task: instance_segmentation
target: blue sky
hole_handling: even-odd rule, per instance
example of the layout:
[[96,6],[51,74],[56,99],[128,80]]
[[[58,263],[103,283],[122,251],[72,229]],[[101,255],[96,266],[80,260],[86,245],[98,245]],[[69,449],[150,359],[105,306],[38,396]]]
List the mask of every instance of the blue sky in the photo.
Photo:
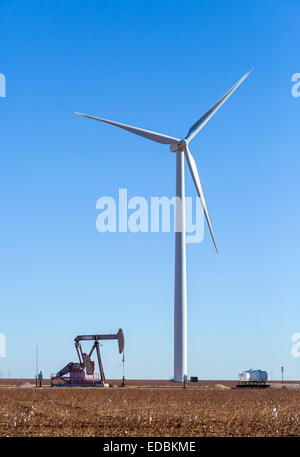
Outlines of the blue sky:
[[[299,268],[299,174],[300,170],[299,137],[300,99],[291,96],[292,74],[300,71],[299,46],[300,5],[297,0],[252,2],[218,1],[84,2],[2,0],[0,6],[0,70],[7,78],[7,97],[0,100],[1,239],[0,331],[7,338],[7,357],[0,359],[0,373],[15,376],[33,376],[35,371],[35,346],[39,345],[40,367],[47,376],[77,357],[72,342],[77,333],[116,332],[120,326],[124,329],[126,344],[126,377],[131,378],[170,378],[173,373],[173,309],[174,235],[166,233],[122,233],[100,234],[96,229],[96,201],[101,195],[116,196],[119,188],[127,188],[129,196],[173,196],[175,189],[175,158],[166,147],[99,123],[76,117],[74,111],[86,112],[183,138],[192,123],[221,96],[253,65],[254,71],[191,143],[207,198],[220,253],[216,256],[207,228],[202,244],[187,245],[188,296],[188,373],[204,379],[234,379],[238,372],[251,367],[265,369],[274,377],[279,377],[281,364],[285,366],[287,379],[300,379],[300,359],[291,356],[291,336],[300,331]],[[104,368],[108,377],[122,377],[121,361],[115,342],[107,342],[103,347]],[[187,195],[197,195],[187,173]]]

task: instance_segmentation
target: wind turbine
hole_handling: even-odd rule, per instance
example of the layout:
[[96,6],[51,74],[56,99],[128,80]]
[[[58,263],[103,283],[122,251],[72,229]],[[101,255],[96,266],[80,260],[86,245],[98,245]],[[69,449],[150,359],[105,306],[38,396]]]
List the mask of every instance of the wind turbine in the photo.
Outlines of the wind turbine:
[[170,145],[170,151],[176,153],[176,223],[175,246],[175,279],[174,304],[174,381],[182,382],[187,372],[187,308],[186,285],[186,276],[185,207],[184,158],[185,157],[205,214],[206,219],[215,248],[218,253],[218,250],[206,202],[198,171],[195,160],[189,149],[189,143],[198,133],[215,113],[233,93],[246,78],[252,70],[252,67],[237,83],[204,114],[191,126],[186,137],[181,139],[117,122],[81,113],[75,113],[75,114],[112,125],[159,143]]

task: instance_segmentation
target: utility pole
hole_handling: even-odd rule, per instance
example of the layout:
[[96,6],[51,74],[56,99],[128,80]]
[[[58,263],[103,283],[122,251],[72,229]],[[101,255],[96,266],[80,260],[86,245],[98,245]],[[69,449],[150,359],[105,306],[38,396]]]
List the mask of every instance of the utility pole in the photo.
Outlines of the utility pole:
[[123,388],[125,385],[125,354],[123,350],[123,359],[122,357],[123,371],[122,386]]
[[283,378],[284,368],[285,367],[281,366],[281,370],[282,380],[282,384],[284,382]]
[[36,347],[36,386],[39,384],[37,384],[38,382],[38,344]]

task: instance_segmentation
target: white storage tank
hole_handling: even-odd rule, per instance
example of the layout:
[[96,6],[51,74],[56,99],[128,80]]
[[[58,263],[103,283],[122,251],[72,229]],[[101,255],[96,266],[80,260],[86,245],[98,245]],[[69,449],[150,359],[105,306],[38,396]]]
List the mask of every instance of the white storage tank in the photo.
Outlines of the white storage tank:
[[242,382],[258,382],[263,383],[267,382],[268,376],[266,371],[250,369],[238,374],[238,380]]

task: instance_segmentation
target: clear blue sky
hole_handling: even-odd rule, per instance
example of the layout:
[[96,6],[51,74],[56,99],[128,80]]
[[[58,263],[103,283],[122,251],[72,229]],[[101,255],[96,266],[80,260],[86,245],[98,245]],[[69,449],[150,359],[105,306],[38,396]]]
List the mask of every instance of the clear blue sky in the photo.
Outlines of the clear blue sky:
[[[126,377],[131,378],[167,378],[173,375],[173,293],[174,235],[165,233],[131,234],[99,234],[96,229],[96,200],[103,195],[117,195],[118,188],[127,187],[129,196],[173,196],[175,187],[175,158],[167,148],[117,129],[74,116],[73,111],[86,112],[180,137],[185,136],[191,123],[253,66],[255,70],[191,144],[204,186],[220,252],[216,255],[207,228],[203,243],[187,246],[189,343],[188,350],[189,374],[206,379],[235,378],[238,372],[251,367],[265,369],[278,378],[281,364],[286,366],[286,378],[300,378],[300,360],[291,356],[291,335],[300,331],[299,284],[299,187],[300,157],[299,144],[300,100],[291,96],[291,75],[300,71],[299,41],[300,6],[298,1],[131,1],[123,2],[2,0],[0,6],[0,71],[7,77],[7,98],[0,98],[1,151],[0,300],[1,308],[0,331],[7,337],[7,357],[0,359],[0,372],[14,376],[32,376],[35,371],[35,346],[39,345],[40,367],[47,376],[77,357],[72,340],[79,333],[114,332],[123,327],[126,341]],[[121,362],[115,342],[108,342],[103,348],[104,367],[108,377],[122,377]],[[194,196],[195,190],[187,174],[187,194]]]

